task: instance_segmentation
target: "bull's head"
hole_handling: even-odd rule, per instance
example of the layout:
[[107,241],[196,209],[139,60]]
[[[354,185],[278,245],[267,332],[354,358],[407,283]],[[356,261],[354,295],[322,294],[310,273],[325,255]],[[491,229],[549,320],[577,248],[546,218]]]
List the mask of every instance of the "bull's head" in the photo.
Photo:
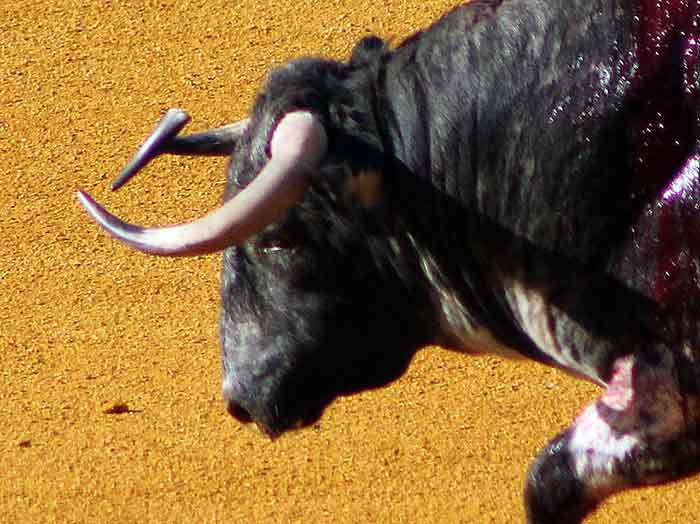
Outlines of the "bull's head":
[[81,191],[77,196],[90,215],[110,234],[130,246],[153,255],[182,256],[224,251],[221,288],[222,296],[220,327],[223,367],[223,391],[228,410],[237,420],[254,421],[272,437],[287,429],[316,421],[325,406],[338,395],[384,384],[402,373],[416,349],[426,341],[428,323],[420,313],[425,301],[397,256],[401,243],[394,238],[384,154],[376,133],[369,95],[361,90],[366,67],[365,55],[379,48],[371,38],[358,49],[349,65],[319,60],[300,60],[272,72],[246,121],[180,138],[176,135],[189,119],[183,111],[170,110],[114,185],[120,186],[159,153],[224,155],[231,156],[224,205],[194,222],[166,227],[146,228],[122,222]]

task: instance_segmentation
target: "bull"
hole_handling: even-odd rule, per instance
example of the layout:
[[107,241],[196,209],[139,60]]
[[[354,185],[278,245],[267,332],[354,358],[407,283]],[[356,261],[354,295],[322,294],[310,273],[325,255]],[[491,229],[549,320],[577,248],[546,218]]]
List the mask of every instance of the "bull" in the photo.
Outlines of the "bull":
[[348,61],[302,58],[271,71],[246,120],[208,131],[179,136],[189,117],[181,110],[170,110],[114,185],[120,186],[160,153],[230,156],[223,206],[188,224],[151,228],[125,223],[80,190],[78,198],[90,215],[114,237],[148,254],[179,256],[223,251],[220,322],[224,397],[228,411],[239,421],[254,422],[270,436],[313,423],[336,396],[387,384],[402,374],[416,350],[429,343],[531,358],[601,385],[602,395],[544,448],[530,467],[524,492],[528,523],[578,523],[606,497],[621,490],[676,480],[700,472],[700,104],[700,3],[696,0],[477,0],[453,9],[430,27],[392,48],[376,36],[360,40]]

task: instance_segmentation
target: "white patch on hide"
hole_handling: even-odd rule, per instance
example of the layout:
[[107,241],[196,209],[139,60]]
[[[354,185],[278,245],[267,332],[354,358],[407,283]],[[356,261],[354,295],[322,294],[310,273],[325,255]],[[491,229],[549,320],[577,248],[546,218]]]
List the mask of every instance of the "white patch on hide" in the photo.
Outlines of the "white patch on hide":
[[688,432],[682,406],[683,400],[677,389],[673,373],[672,355],[664,355],[660,366],[648,367],[637,362],[634,355],[628,355],[615,361],[609,384],[599,401],[589,406],[578,418],[572,427],[572,435],[568,445],[573,456],[575,472],[584,483],[589,494],[598,497],[606,496],[622,488],[627,480],[619,476],[620,466],[625,462],[646,484],[666,479],[668,472],[664,454],[656,455],[653,449],[662,449],[665,443],[673,442]]
[[574,460],[574,469],[578,478],[585,483],[587,493],[599,498],[613,493],[616,487],[621,485],[622,481],[615,473],[616,466],[628,459],[633,450],[641,443],[637,434],[616,434],[601,417],[595,403],[587,408],[577,420],[574,426],[573,434],[568,446]]
[[505,289],[505,293],[511,308],[522,329],[542,351],[553,359],[566,370],[577,376],[587,378],[603,386],[606,385],[596,366],[594,355],[581,355],[578,359],[574,354],[574,349],[559,342],[556,331],[557,323],[568,323],[568,329],[575,329],[584,336],[585,330],[579,326],[564,312],[548,301],[540,290],[527,287],[521,282],[514,279]]
[[[461,301],[459,296],[451,287],[446,284],[438,265],[430,255],[419,250],[421,268],[432,286],[434,299],[438,307],[440,324],[444,332],[448,333],[461,344],[460,349],[470,353],[483,354],[491,354],[508,358],[524,358],[524,356],[515,350],[500,343],[489,330],[477,324],[470,313],[468,307]],[[415,241],[411,238],[412,242],[416,245]]]

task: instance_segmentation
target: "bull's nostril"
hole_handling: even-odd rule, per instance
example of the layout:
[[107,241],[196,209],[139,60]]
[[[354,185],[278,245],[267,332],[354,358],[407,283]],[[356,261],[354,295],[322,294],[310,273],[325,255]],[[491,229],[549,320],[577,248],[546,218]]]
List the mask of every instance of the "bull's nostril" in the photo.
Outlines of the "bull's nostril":
[[229,400],[227,403],[227,410],[232,417],[238,421],[242,423],[249,423],[253,420],[249,412],[237,403],[233,401]]

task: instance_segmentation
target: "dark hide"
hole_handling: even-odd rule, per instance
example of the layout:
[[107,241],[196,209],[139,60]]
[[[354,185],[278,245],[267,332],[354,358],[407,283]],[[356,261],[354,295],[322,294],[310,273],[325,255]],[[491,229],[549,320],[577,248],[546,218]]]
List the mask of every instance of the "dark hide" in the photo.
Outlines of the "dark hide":
[[627,488],[671,481],[700,471],[698,442],[700,364],[700,150],[698,142],[699,0],[477,0],[457,8],[392,51],[376,36],[360,41],[347,64],[321,59],[300,59],[271,72],[253,107],[251,121],[231,157],[226,199],[236,195],[267,164],[272,133],[282,117],[293,110],[310,111],[321,121],[328,136],[328,154],[312,177],[312,189],[286,217],[241,246],[227,248],[223,260],[221,326],[224,394],[230,414],[243,421],[254,421],[271,437],[317,420],[336,396],[387,384],[402,374],[417,349],[430,342],[471,350],[513,353],[553,365],[601,385],[603,394],[541,452],[529,471],[525,497],[529,524],[576,524],[610,494]]

